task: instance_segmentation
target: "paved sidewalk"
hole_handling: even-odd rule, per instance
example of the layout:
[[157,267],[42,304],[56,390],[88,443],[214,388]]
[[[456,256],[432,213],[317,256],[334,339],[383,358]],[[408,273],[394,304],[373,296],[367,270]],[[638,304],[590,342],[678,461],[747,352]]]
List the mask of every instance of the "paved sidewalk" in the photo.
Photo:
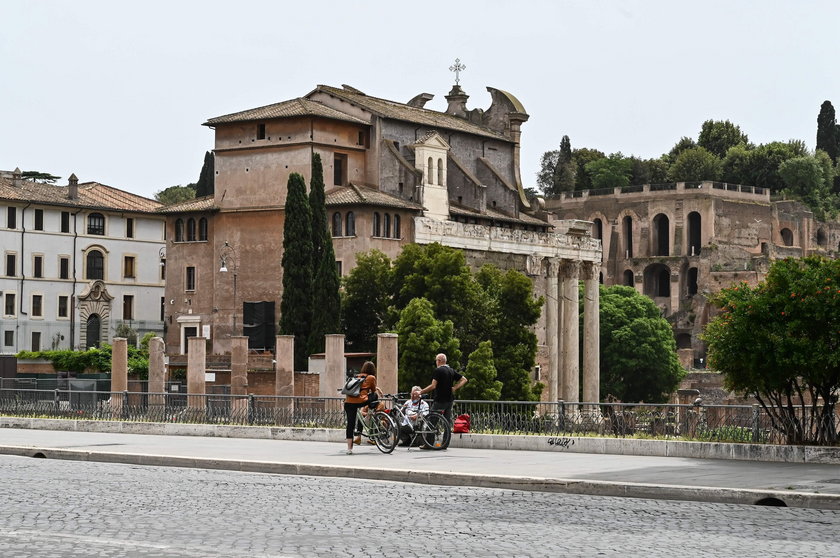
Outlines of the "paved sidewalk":
[[390,455],[384,455],[371,445],[357,446],[353,455],[345,455],[343,443],[205,437],[76,432],[2,428],[0,432],[0,453],[51,458],[231,470],[285,474],[363,478],[443,485],[461,485],[598,495],[753,504],[763,501],[780,501],[789,506],[840,510],[840,467],[835,465],[757,462],[663,457],[451,448],[445,452],[399,447]]

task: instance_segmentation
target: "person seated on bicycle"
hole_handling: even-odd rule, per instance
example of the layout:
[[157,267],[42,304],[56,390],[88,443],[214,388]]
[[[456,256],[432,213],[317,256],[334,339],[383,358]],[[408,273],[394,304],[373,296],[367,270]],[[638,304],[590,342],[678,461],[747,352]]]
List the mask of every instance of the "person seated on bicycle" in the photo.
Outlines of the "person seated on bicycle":
[[359,396],[346,396],[344,403],[344,409],[347,419],[346,432],[347,454],[352,454],[352,450],[354,441],[354,431],[358,409],[363,407],[376,408],[379,403],[375,374],[376,370],[375,366],[372,362],[368,361],[363,364],[360,373],[356,376],[364,378]]
[[405,416],[400,427],[400,441],[401,445],[406,446],[410,444],[413,436],[415,422],[419,416],[427,416],[429,412],[429,404],[421,398],[420,394],[421,390],[420,386],[413,386],[411,390],[411,398],[403,404],[402,411]]

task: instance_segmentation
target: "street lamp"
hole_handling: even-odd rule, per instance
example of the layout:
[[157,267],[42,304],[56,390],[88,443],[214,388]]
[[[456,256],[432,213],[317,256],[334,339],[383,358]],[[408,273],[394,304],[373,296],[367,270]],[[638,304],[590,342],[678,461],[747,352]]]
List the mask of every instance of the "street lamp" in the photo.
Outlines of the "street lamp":
[[219,271],[225,273],[229,272],[229,265],[233,275],[233,325],[232,336],[236,334],[237,285],[238,263],[238,255],[235,248],[226,241],[220,252],[220,267]]

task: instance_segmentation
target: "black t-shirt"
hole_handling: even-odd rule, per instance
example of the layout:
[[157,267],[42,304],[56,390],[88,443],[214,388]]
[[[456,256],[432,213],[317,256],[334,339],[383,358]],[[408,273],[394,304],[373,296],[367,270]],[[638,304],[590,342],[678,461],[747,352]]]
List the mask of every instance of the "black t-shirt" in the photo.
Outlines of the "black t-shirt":
[[433,380],[437,381],[434,397],[434,401],[443,403],[454,401],[454,396],[452,392],[453,385],[463,377],[457,372],[447,365],[442,365],[435,370],[433,374]]

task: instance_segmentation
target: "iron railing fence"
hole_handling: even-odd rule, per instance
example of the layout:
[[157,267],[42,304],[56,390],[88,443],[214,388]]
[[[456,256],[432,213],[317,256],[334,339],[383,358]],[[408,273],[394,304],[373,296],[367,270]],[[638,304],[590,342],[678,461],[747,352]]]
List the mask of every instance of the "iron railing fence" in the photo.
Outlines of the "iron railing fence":
[[[452,415],[469,414],[472,433],[527,435],[632,437],[727,442],[786,443],[786,435],[774,427],[769,417],[759,405],[704,405],[556,402],[511,402],[463,400],[456,402]],[[2,388],[0,392],[0,415],[28,417],[77,419],[271,426],[305,428],[344,428],[343,398],[210,394],[121,392],[99,391],[11,389]],[[834,432],[840,431],[840,415],[834,413],[834,424],[827,426]],[[807,417],[791,417],[804,423]]]

